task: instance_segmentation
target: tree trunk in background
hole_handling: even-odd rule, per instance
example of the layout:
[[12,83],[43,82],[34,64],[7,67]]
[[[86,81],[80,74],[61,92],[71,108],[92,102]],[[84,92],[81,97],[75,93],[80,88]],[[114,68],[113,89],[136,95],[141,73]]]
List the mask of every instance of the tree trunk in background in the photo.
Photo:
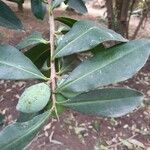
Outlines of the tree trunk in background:
[[107,13],[108,23],[108,28],[115,30],[114,29],[114,22],[113,17],[114,19],[113,5],[113,0],[106,0]]
[[128,38],[128,12],[130,4],[130,1],[132,0],[106,0],[107,13],[108,23],[108,28],[112,29],[119,33],[123,36],[127,38]]
[[23,3],[18,3],[18,10],[19,12],[23,12]]
[[120,21],[121,34],[125,37],[128,38],[128,12],[129,8],[130,0],[123,0],[121,12]]
[[18,10],[19,12],[23,12],[23,4],[25,0],[21,0],[17,3],[18,5]]
[[137,35],[139,30],[140,30],[140,28],[142,25],[147,16],[147,13],[149,13],[145,10],[143,10],[142,16],[140,21],[139,22],[139,23],[135,31],[134,32],[133,37],[132,35],[132,39],[135,39]]

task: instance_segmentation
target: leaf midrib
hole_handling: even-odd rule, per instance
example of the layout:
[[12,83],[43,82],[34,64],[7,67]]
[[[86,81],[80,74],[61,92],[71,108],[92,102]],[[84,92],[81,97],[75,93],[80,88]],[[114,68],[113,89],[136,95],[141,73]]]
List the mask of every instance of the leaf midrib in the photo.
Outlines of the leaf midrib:
[[30,132],[35,130],[45,122],[47,117],[49,116],[47,116],[40,122],[42,122],[41,125],[37,124],[37,125],[26,132],[23,136],[18,136],[20,137],[9,144],[7,144],[7,146],[3,147],[5,148],[1,150],[4,150],[15,143],[19,141],[20,139],[26,137],[29,133],[30,135]]
[[[108,100],[109,99],[97,100],[93,100],[81,102],[76,101],[78,102],[68,103],[67,105],[67,103],[65,104],[66,106],[73,105],[75,104],[76,106],[79,105],[91,104],[100,103],[110,102],[114,101],[118,102],[116,101],[121,101],[125,99],[132,98],[136,98],[134,97],[138,98],[142,98],[142,96],[133,96],[124,98],[119,98]],[[71,102],[71,100],[69,101]]]
[[43,77],[28,70],[23,69],[25,68],[20,68],[16,66],[9,64],[11,63],[5,63],[7,62],[0,61],[1,64],[9,66],[9,67],[13,67],[19,69],[17,70],[21,70],[25,72],[29,73],[33,75],[41,78],[45,80],[46,80],[46,77],[43,76]]

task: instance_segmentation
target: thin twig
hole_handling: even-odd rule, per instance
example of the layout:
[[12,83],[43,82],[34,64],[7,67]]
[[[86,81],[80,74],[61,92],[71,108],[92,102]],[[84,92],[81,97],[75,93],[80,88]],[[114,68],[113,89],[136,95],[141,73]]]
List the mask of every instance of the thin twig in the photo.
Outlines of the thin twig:
[[58,119],[59,121],[59,119],[56,106],[56,98],[55,94],[56,84],[56,71],[55,64],[55,60],[52,58],[54,53],[55,47],[55,25],[53,11],[51,8],[51,6],[52,0],[48,0],[49,12],[49,23],[50,39],[50,68],[51,66],[50,73],[50,82],[52,93],[52,97],[51,95],[52,101],[52,106],[51,111],[53,111],[54,110]]

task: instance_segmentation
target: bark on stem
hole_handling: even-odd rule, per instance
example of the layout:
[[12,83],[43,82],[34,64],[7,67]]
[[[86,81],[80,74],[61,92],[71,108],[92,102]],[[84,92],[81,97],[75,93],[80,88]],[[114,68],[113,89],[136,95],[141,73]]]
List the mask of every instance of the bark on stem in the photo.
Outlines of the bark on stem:
[[49,8],[49,23],[50,39],[50,64],[51,68],[50,73],[50,81],[51,79],[50,83],[52,94],[52,103],[53,101],[52,109],[54,109],[56,113],[56,100],[55,94],[56,84],[56,74],[55,61],[56,60],[52,59],[53,53],[54,55],[55,45],[55,25],[53,11],[51,9],[51,0],[48,0]]

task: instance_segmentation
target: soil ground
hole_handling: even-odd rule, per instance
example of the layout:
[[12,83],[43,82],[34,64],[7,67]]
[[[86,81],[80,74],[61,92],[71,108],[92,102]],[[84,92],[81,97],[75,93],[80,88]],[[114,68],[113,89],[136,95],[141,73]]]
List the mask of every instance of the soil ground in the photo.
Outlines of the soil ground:
[[[84,115],[73,111],[68,110],[60,116],[60,122],[54,119],[50,119],[49,122],[39,134],[37,138],[32,142],[28,149],[29,150],[108,150],[127,150],[126,144],[121,142],[120,143],[121,139],[126,140],[134,140],[135,146],[132,150],[150,150],[150,59],[148,61],[141,71],[132,78],[125,82],[113,85],[114,86],[119,86],[130,87],[142,91],[145,95],[145,101],[142,107],[139,108],[133,112],[123,117],[115,119],[112,118],[96,117]],[[17,118],[18,114],[15,109],[17,102],[19,97],[26,87],[32,85],[36,81],[21,81],[17,82],[11,81],[6,81],[0,80],[0,113],[4,114],[5,116],[4,124],[0,126],[0,128],[4,128],[4,127],[12,122]],[[47,16],[43,22],[39,21],[32,16],[29,9],[25,9],[23,14],[17,12],[17,14],[22,21],[25,27],[26,31],[21,33],[3,28],[0,28],[0,33],[2,33],[2,37],[0,39],[0,43],[8,43],[14,45],[20,41],[24,37],[34,31],[40,31],[44,34],[48,33],[48,29]],[[59,9],[55,12],[56,16],[68,16],[73,18],[82,19],[87,19],[95,20],[100,22],[101,18],[96,15],[98,10],[90,8],[90,13],[86,15],[82,16],[77,14],[73,12],[63,12]],[[144,28],[141,29],[138,35],[138,38],[150,38],[150,33],[149,29],[150,25],[150,22],[147,21]],[[132,18],[130,30],[132,35],[132,32],[135,28],[139,20],[136,18]],[[16,7],[15,7],[11,3],[11,6],[16,13]]]

